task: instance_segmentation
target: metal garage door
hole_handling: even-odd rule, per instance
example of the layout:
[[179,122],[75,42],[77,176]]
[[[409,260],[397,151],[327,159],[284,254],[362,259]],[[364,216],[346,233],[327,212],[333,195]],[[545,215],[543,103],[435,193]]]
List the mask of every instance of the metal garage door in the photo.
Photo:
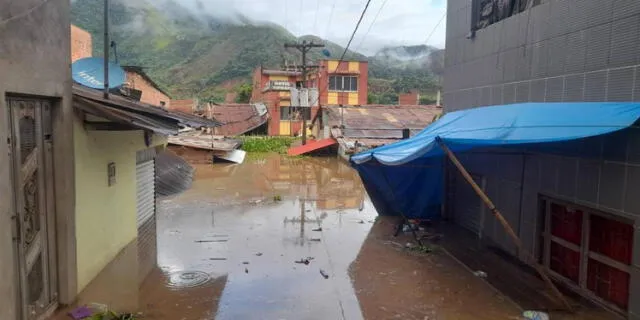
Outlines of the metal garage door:
[[154,217],[155,211],[155,160],[150,160],[146,161],[140,162],[136,165],[137,195],[137,225],[139,229],[145,222]]
[[[455,184],[454,188],[455,196],[454,218],[457,224],[471,231],[480,238],[482,237],[481,233],[483,221],[484,209],[485,208],[482,201],[469,184],[461,175],[456,174]],[[485,183],[482,177],[472,174],[474,181],[483,189],[485,189]]]

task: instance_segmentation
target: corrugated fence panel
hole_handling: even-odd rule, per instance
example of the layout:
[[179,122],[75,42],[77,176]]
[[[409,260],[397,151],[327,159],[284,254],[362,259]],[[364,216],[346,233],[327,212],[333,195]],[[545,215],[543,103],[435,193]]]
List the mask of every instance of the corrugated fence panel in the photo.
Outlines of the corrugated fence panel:
[[138,227],[142,226],[147,221],[155,216],[155,161],[150,161],[142,162],[136,165],[137,204],[137,219]]

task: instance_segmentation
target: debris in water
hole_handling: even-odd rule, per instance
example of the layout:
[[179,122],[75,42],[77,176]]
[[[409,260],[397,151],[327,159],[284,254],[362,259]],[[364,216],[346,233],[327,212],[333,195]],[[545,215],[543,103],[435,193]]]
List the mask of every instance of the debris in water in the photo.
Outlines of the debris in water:
[[245,273],[249,274],[248,273],[248,270],[249,269],[245,268]]
[[251,201],[251,204],[257,205],[263,202],[263,201],[262,199],[259,199]]
[[300,260],[294,261],[295,263],[309,265],[310,261],[315,259],[313,258],[315,257],[309,257],[305,258],[301,258]]
[[363,221],[365,220],[361,220],[357,223],[362,224],[366,223]]
[[209,260],[216,261],[220,261],[227,260],[227,258],[209,258]]
[[550,318],[548,314],[543,312],[537,311],[524,311],[523,313],[523,317],[528,320],[549,320]]
[[194,242],[199,243],[205,243],[222,242],[226,242],[229,240],[225,239],[223,240],[197,240]]
[[93,312],[86,306],[82,306],[72,310],[69,314],[69,316],[76,320],[87,318],[93,315]]
[[322,240],[319,238],[312,238],[308,240],[311,241],[319,242]]
[[244,265],[248,265],[250,263],[248,261],[244,261],[243,263]]
[[487,278],[487,273],[483,271],[478,270],[478,271],[473,272],[474,276],[482,278]]
[[329,276],[324,270],[320,269],[319,273],[320,271],[320,274],[325,278],[323,279],[328,279],[329,277]]
[[305,212],[312,212],[310,211],[312,210],[309,209],[305,210]]
[[405,248],[411,249],[416,246],[412,243],[408,242],[405,244]]
[[320,226],[319,228],[313,229],[311,230],[315,232],[321,232],[323,230]]
[[274,195],[273,199],[274,201],[275,202],[282,201],[282,197],[279,195]]
[[255,254],[256,256],[260,256],[264,255],[260,252],[259,252]]

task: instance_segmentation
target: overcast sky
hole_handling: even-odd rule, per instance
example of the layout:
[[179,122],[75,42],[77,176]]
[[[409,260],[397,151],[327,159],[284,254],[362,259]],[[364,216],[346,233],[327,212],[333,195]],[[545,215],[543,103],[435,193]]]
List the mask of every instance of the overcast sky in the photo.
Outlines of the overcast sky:
[[[254,20],[265,20],[282,25],[297,36],[309,34],[313,34],[330,40],[345,46],[367,1],[365,0],[200,0],[209,11],[228,12],[232,10],[243,14]],[[446,10],[446,0],[385,0],[372,0],[364,19],[350,48],[370,54],[384,45],[408,45],[425,44],[430,33],[443,17]],[[445,30],[446,22],[444,19],[437,28],[427,44],[443,48],[445,43]],[[384,2],[385,5],[367,35],[367,32]],[[183,3],[190,1],[179,1]]]

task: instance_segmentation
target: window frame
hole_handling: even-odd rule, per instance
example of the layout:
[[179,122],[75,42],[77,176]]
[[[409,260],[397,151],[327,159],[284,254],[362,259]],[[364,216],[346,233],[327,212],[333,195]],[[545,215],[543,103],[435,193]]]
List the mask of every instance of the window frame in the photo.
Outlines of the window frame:
[[[571,202],[547,196],[540,195],[539,200],[539,208],[541,212],[540,216],[542,225],[540,238],[542,242],[537,245],[540,255],[540,261],[544,268],[555,278],[576,291],[587,295],[588,298],[613,310],[623,314],[627,313],[631,304],[629,300],[627,309],[622,308],[613,302],[601,297],[595,292],[588,288],[589,259],[631,275],[631,271],[633,267],[633,254],[632,252],[631,263],[628,265],[602,254],[591,250],[590,245],[591,226],[592,216],[594,216],[630,225],[633,229],[634,224],[633,220],[629,218]],[[577,245],[567,240],[551,234],[552,226],[551,204],[554,204],[582,211],[581,244]],[[580,255],[578,283],[572,280],[551,269],[551,245],[552,243],[573,251],[577,251]],[[629,297],[631,293],[631,281],[629,281]],[[632,240],[635,235],[635,227],[632,236]],[[630,245],[634,246],[633,239]]]
[[330,75],[329,78],[329,86],[328,84],[329,91],[336,92],[358,92],[359,82],[359,77],[354,75]]

